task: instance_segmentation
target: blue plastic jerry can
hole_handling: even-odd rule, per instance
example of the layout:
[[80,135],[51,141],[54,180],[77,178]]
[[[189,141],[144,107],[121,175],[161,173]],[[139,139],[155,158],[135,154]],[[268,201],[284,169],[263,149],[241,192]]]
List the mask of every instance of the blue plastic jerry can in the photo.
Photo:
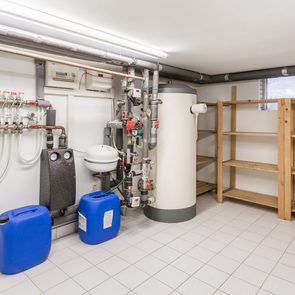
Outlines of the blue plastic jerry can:
[[98,244],[113,238],[116,237],[119,231],[121,219],[120,200],[119,198],[114,192],[108,193],[102,191],[98,191],[85,195],[81,198],[78,211],[79,217],[79,233],[80,239],[84,242],[88,244]]
[[24,271],[45,261],[48,257],[51,247],[51,219],[49,211],[46,207],[36,205],[32,205],[8,211],[0,215],[0,272],[7,274],[15,274]]

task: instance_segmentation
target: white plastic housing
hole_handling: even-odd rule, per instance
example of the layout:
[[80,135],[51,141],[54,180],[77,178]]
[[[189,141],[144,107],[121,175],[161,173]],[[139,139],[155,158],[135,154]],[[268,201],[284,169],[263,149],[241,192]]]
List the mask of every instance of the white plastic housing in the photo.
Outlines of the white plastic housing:
[[207,111],[207,105],[205,104],[195,104],[191,106],[191,112],[195,114],[204,113],[208,112]]
[[113,147],[105,145],[96,145],[98,146],[93,146],[89,148],[85,154],[84,159],[85,164],[88,169],[93,172],[98,173],[105,172],[109,172],[115,170],[117,166],[118,158],[119,160],[118,153]]
[[79,87],[78,86],[79,82],[78,81],[78,73],[79,69],[74,67],[56,63],[52,62],[46,62],[46,69],[45,86],[49,87],[64,88],[74,89]]
[[92,71],[88,70],[86,76],[86,84],[85,86],[87,90],[100,91],[106,92],[111,90],[113,86],[113,79],[112,75],[104,73],[99,73],[95,71]]
[[158,134],[156,179],[155,202],[150,206],[160,209],[183,209],[193,206],[196,202],[196,136],[195,115],[190,112],[190,107],[196,103],[196,95],[188,93],[159,93],[159,97],[163,102],[159,107],[159,129]]

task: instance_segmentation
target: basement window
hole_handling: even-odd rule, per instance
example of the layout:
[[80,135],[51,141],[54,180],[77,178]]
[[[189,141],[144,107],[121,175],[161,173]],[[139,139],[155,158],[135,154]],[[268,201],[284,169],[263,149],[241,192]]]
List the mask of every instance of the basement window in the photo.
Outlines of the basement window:
[[[295,98],[295,76],[286,76],[288,77],[271,78],[263,80],[260,81],[260,98],[263,99],[287,98]],[[260,104],[259,107],[260,110],[277,110],[278,108],[276,103],[269,103],[267,104]]]

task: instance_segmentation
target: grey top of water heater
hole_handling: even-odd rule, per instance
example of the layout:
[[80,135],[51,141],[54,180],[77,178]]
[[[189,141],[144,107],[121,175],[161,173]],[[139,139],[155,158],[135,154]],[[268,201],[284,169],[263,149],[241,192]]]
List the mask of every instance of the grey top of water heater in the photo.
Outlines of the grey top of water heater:
[[186,85],[176,84],[160,84],[159,87],[159,93],[173,93],[196,94],[196,90]]

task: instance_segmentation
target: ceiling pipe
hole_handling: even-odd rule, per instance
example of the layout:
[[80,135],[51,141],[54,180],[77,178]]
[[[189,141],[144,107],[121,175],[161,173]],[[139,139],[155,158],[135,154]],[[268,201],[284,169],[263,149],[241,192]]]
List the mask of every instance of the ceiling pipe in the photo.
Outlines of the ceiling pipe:
[[289,66],[287,67],[281,67],[250,71],[240,72],[225,74],[214,75],[210,76],[211,80],[210,84],[211,83],[215,83],[234,82],[236,81],[255,80],[271,78],[275,78],[285,76],[291,76],[295,75],[295,66]]
[[34,53],[26,51],[24,51],[21,49],[16,49],[12,48],[4,47],[0,45],[0,52],[4,52],[19,55],[36,59],[41,60],[53,62],[71,66],[95,71],[102,73],[110,74],[116,76],[130,78],[143,81],[144,79],[145,78],[139,76],[122,73],[110,70],[100,68],[87,65],[81,63],[66,61],[62,59],[55,58],[44,55]]
[[171,66],[165,64],[161,64],[162,68],[160,73],[161,77],[165,77],[165,78],[178,80],[186,82],[197,83],[210,83],[211,79],[209,75],[193,71]]
[[222,83],[231,82],[272,78],[295,75],[295,66],[285,66],[273,68],[258,70],[220,74],[216,75],[210,75],[163,64],[159,64],[115,54],[109,53],[106,55],[92,51],[82,50],[82,48],[78,51],[72,49],[72,51],[69,46],[64,47],[56,43],[46,44],[43,42],[39,43],[25,38],[19,38],[6,35],[0,30],[0,36],[1,34],[0,42],[4,44],[21,47],[20,51],[24,48],[37,51],[36,50],[58,55],[64,54],[64,56],[99,62],[105,62],[109,64],[117,65],[121,66],[126,65],[153,70],[160,69],[160,76],[165,78],[179,80],[185,82],[204,84]]
[[46,46],[58,49],[63,49],[67,51],[77,53],[98,57],[105,60],[112,60],[116,62],[120,62],[130,66],[135,66],[152,70],[159,70],[159,64],[131,57],[118,54],[103,50],[69,42],[39,34],[36,34],[22,30],[2,25],[0,25],[0,35],[5,38],[6,42],[9,40],[13,40],[26,41],[30,43],[36,44],[39,46]]

